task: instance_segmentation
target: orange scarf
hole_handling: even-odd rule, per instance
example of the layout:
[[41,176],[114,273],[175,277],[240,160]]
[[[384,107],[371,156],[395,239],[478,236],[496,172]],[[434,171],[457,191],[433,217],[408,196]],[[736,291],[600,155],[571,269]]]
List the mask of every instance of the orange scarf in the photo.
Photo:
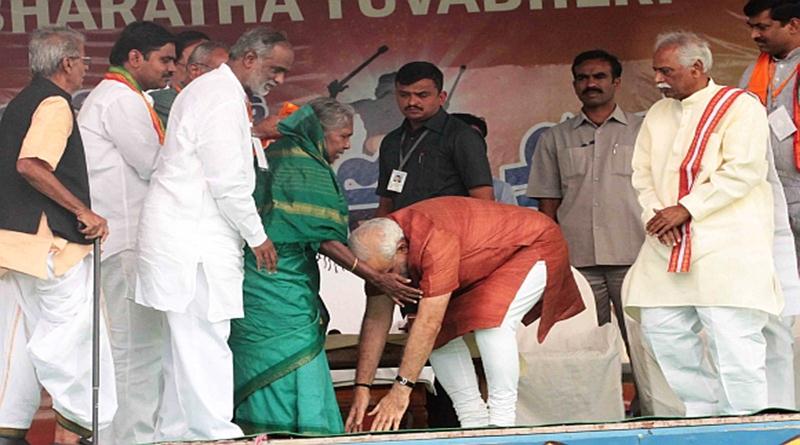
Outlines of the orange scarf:
[[[773,101],[782,91],[786,84],[791,78],[785,80],[783,84],[777,88],[777,91],[772,91],[771,83],[774,76],[775,67],[775,63],[772,57],[767,53],[761,53],[756,62],[748,84],[747,89],[757,95],[763,104],[767,106],[769,93],[772,94]],[[797,97],[800,92],[800,64],[795,69],[794,77],[793,94],[793,122],[798,130],[793,134],[794,148],[794,158],[796,170],[800,171],[800,102]]]
[[141,96],[149,112],[153,126],[158,136],[159,143],[163,145],[165,138],[165,130],[161,121],[150,102],[144,97],[144,94],[135,79],[123,68],[116,66],[111,66],[104,76],[104,79],[116,81],[124,84]]

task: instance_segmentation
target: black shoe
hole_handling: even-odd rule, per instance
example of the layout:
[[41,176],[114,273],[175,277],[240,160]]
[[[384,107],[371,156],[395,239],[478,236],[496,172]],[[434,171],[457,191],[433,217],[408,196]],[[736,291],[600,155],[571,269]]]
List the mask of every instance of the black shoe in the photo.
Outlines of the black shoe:
[[0,445],[29,445],[29,441],[28,443],[24,438],[16,438],[0,437]]

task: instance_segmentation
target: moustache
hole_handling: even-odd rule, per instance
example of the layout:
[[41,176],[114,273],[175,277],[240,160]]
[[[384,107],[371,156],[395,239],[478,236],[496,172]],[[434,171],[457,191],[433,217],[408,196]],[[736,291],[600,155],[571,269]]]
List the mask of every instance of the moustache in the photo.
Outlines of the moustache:
[[413,110],[422,111],[422,109],[418,107],[413,106],[409,106],[404,109],[407,111]]
[[592,92],[594,92],[602,94],[603,92],[601,89],[597,88],[588,88],[584,90],[582,94],[586,94]]
[[672,87],[671,85],[666,82],[660,82],[656,84],[656,87],[659,89],[671,89]]

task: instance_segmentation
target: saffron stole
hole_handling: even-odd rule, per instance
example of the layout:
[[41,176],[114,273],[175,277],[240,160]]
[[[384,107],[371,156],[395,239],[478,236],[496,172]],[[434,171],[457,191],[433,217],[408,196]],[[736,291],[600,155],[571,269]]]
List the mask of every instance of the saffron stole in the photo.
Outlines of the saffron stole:
[[[709,139],[723,117],[736,99],[746,91],[742,89],[730,87],[724,87],[714,96],[705,109],[696,129],[694,137],[689,149],[680,166],[680,173],[678,201],[690,193],[697,179],[702,159]],[[691,220],[681,225],[680,229],[681,235],[680,242],[673,247],[669,261],[668,272],[683,273],[689,272],[691,261]]]

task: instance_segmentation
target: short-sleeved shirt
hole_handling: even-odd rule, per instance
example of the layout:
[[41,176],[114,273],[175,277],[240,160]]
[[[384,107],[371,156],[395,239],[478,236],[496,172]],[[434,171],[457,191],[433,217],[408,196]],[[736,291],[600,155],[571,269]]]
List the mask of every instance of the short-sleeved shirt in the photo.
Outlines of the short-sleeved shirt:
[[436,343],[437,347],[471,331],[496,327],[501,324],[513,299],[532,267],[539,261],[544,261],[547,269],[547,283],[541,299],[523,318],[523,323],[528,324],[541,316],[538,337],[541,342],[554,323],[578,314],[584,307],[568,263],[567,247],[560,230],[551,219],[531,209],[464,197],[440,197],[424,201],[394,212],[389,215],[402,229],[409,243],[408,258],[408,270],[414,284],[422,290],[425,298],[452,293]]
[[633,147],[642,121],[641,117],[625,112],[618,105],[611,116],[599,127],[582,113],[544,132],[538,142],[533,156],[527,193],[529,197],[562,199],[556,215],[569,246],[572,265],[576,267],[603,265],[629,265],[634,262],[644,240],[644,232],[641,222],[641,209],[631,183]]
[[[481,186],[492,186],[492,177],[484,140],[479,133],[460,120],[452,118],[442,109],[437,113],[414,132],[406,120],[400,127],[387,134],[381,143],[379,159],[379,174],[378,187],[376,192],[379,196],[391,198],[394,210],[400,209],[419,201],[437,196],[469,196],[469,189]],[[405,184],[401,193],[389,191],[387,186],[393,169],[399,169],[401,156],[407,154],[416,143],[416,147],[402,169],[407,173]]]
[[[72,243],[53,234],[48,225],[46,216],[43,212],[37,232],[32,234],[0,229],[0,272],[6,269],[24,273],[44,279],[48,278],[47,265],[48,253],[53,252],[54,275],[61,276],[91,252],[92,245]],[[73,116],[69,103],[62,97],[53,95],[40,103],[33,115],[19,154],[19,159],[35,158],[44,161],[52,170],[56,169],[66,149],[67,141],[73,129]]]

